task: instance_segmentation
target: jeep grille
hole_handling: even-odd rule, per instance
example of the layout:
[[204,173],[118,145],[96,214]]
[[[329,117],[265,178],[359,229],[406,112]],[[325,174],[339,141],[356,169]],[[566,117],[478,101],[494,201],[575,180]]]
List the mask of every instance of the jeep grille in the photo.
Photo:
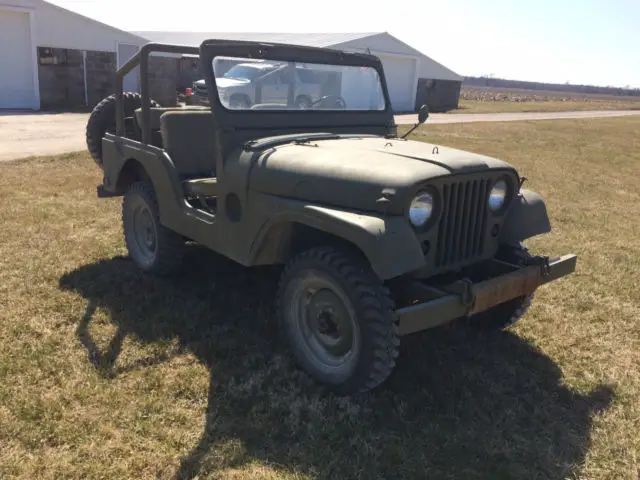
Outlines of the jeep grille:
[[437,240],[435,262],[437,267],[450,266],[478,256],[483,255],[483,240],[485,236],[485,230],[487,211],[487,199],[491,182],[485,179],[475,179],[444,184],[442,188],[443,208],[440,219]]

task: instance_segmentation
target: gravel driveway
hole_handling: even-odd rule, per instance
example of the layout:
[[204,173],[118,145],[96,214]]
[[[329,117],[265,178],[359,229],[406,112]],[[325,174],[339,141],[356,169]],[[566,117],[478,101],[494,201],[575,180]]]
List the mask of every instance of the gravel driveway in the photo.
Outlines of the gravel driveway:
[[0,161],[4,161],[37,155],[52,155],[82,150],[86,150],[85,135],[85,128],[88,114],[80,113],[49,113],[17,112],[0,112]]
[[[0,161],[16,159],[36,155],[52,155],[82,150],[86,151],[85,130],[88,114],[78,113],[0,112]],[[640,114],[640,111],[580,111],[578,112],[521,113],[461,114],[431,114],[426,124],[530,120],[609,117]],[[396,123],[401,124],[411,124],[417,121],[417,115],[396,115]]]

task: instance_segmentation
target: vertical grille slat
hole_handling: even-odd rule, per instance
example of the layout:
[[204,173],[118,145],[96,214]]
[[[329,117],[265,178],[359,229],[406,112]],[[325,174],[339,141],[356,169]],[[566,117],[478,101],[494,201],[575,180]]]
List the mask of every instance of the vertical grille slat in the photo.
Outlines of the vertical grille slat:
[[448,217],[446,207],[448,205],[448,201],[449,189],[448,185],[444,185],[442,192],[443,206],[443,210],[438,228],[437,246],[436,253],[436,266],[441,266],[444,261],[443,255],[446,250],[445,240],[445,234],[447,226],[447,221]]
[[445,239],[446,241],[445,264],[449,264],[453,261],[452,254],[452,245],[455,228],[456,219],[457,201],[458,192],[459,184],[452,184],[451,186],[449,207],[450,215],[448,221],[448,226]]
[[[460,245],[458,251],[460,258],[466,259],[469,255],[468,249],[470,224],[472,221],[472,216],[467,214],[463,220],[463,228],[461,234]],[[475,181],[468,183],[465,189],[464,206],[463,211],[465,212],[470,211],[473,204],[473,189]]]
[[453,261],[460,258],[458,250],[461,240],[461,233],[464,215],[464,198],[466,187],[465,183],[460,183],[458,189],[456,201],[456,211],[452,241],[451,256]]
[[453,266],[482,254],[487,210],[486,201],[489,185],[488,180],[476,178],[447,184],[442,186],[442,198],[443,202],[440,222],[438,228],[435,262],[436,267]]
[[477,249],[476,251],[476,255],[482,255],[483,251],[483,244],[482,239],[484,238],[485,226],[485,221],[487,210],[487,204],[486,199],[488,194],[489,182],[484,181],[484,187],[482,191],[481,202],[479,202],[480,209],[477,217],[479,224],[479,232],[477,235],[478,240],[475,245]]
[[[473,230],[472,235],[474,239],[477,238],[478,233],[480,229],[481,220],[480,219],[481,204],[483,200],[483,196],[485,181],[480,179],[477,186],[477,196],[475,204],[472,209],[471,214],[473,221]],[[470,255],[472,256],[477,254],[477,245],[475,241],[470,245]]]

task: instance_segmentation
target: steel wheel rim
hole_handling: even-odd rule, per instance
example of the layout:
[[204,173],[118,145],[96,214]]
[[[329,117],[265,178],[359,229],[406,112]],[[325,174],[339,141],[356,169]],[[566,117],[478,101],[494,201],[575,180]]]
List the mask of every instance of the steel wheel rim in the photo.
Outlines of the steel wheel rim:
[[137,250],[143,261],[150,263],[154,260],[157,248],[157,235],[156,226],[152,215],[149,209],[144,205],[137,205],[133,212],[133,226],[134,240]]
[[306,274],[296,284],[292,293],[287,316],[297,343],[315,368],[326,374],[347,376],[355,367],[360,347],[360,331],[355,318],[355,313],[346,294],[325,276],[316,273],[306,272]]

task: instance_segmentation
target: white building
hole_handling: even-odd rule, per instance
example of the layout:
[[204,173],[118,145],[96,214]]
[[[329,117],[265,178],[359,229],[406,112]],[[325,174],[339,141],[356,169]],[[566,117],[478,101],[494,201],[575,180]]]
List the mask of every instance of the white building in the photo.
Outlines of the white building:
[[[367,52],[379,56],[382,61],[392,103],[395,111],[415,111],[416,105],[428,97],[431,107],[436,97],[432,94],[442,91],[447,97],[443,103],[455,107],[457,103],[462,77],[387,33],[347,33],[343,34],[311,33],[288,34],[282,33],[150,32],[126,32],[83,16],[41,0],[0,0],[0,57],[2,64],[0,71],[0,108],[17,108],[38,109],[90,107],[114,91],[113,73],[143,45],[149,41],[190,45],[198,45],[207,38],[241,39],[300,44],[306,46],[329,47],[352,52]],[[170,84],[179,73],[164,70],[155,76],[165,78],[164,96],[175,95],[175,89]],[[138,90],[138,80],[134,74],[125,78],[125,90]],[[163,68],[179,68],[177,62]]]
[[0,108],[26,108],[35,109],[57,103],[64,105],[64,95],[71,96],[69,103],[76,104],[76,96],[90,104],[95,97],[109,90],[108,77],[115,69],[119,52],[130,57],[146,40],[130,33],[122,31],[41,0],[0,0],[0,57],[2,64],[0,71]]

